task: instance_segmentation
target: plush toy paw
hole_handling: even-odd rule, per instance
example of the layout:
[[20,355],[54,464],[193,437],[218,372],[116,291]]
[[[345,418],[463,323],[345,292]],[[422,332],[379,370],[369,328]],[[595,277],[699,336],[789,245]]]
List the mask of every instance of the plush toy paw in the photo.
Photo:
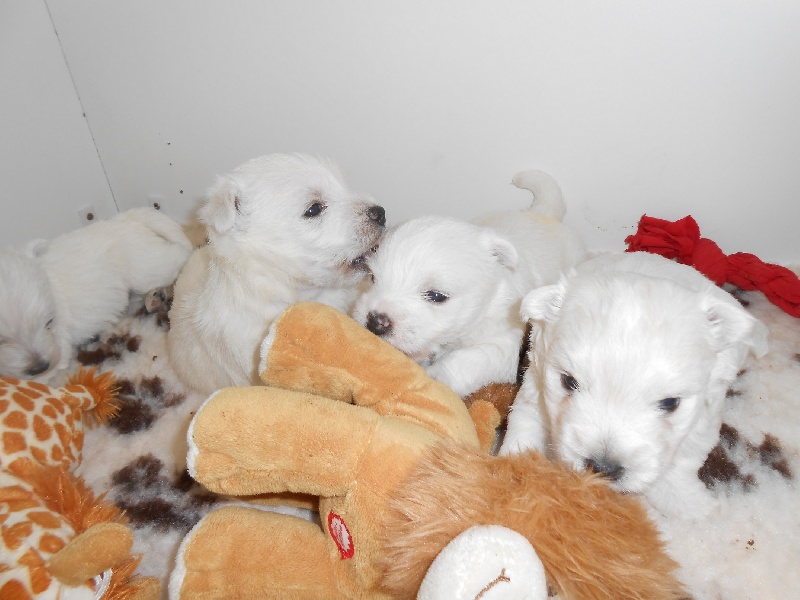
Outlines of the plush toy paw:
[[96,524],[74,538],[48,560],[46,565],[51,575],[66,585],[72,587],[76,587],[110,569],[123,561],[130,552],[133,542],[133,537],[129,529],[120,523],[105,522]]
[[417,595],[417,600],[473,600],[478,597],[484,600],[548,600],[548,588],[544,568],[530,542],[521,534],[500,525],[473,526],[451,540],[436,557],[428,570]]

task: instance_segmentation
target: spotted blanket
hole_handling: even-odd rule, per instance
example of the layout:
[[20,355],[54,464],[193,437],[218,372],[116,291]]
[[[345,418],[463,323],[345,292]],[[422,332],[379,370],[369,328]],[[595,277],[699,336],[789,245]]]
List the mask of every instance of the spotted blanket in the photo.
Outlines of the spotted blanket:
[[[768,302],[760,292],[737,293],[739,300],[769,327],[771,351],[766,357],[751,362],[729,391],[725,419],[719,442],[698,474],[716,500],[715,512],[701,522],[656,517],[671,552],[681,565],[681,575],[696,600],[736,600],[797,597],[800,586],[800,495],[797,486],[800,466],[800,319],[790,317]],[[116,327],[81,349],[80,361],[116,373],[125,407],[109,427],[95,428],[87,433],[81,473],[96,492],[110,491],[110,498],[126,511],[136,534],[134,550],[143,554],[141,574],[160,576],[166,584],[175,553],[184,534],[209,510],[225,500],[203,489],[188,477],[185,467],[187,424],[205,398],[182,387],[171,370],[166,356],[165,337],[168,325],[165,315],[140,312],[125,317]]]

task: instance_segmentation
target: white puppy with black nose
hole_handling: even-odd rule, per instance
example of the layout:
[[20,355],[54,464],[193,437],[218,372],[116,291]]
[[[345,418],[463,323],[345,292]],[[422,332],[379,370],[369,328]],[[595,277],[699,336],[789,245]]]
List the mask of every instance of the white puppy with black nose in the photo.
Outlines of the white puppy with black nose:
[[751,352],[760,357],[767,351],[766,328],[730,295],[692,268],[653,254],[639,252],[601,256],[585,262],[559,283],[532,291],[522,302],[521,314],[532,322],[531,363],[511,410],[501,454],[537,447],[578,470],[593,470],[607,477],[620,492],[644,494],[653,506],[664,514],[702,515],[709,509],[711,497],[696,474],[718,439],[726,393]]
[[207,228],[208,243],[195,251],[177,279],[170,316],[171,327],[167,337],[170,359],[176,373],[186,385],[207,394],[223,387],[256,384],[260,346],[274,318],[291,304],[301,301],[318,301],[349,312],[364,274],[364,260],[381,238],[385,224],[385,210],[370,199],[347,188],[336,166],[328,160],[299,154],[274,154],[252,159],[216,181],[198,215]]
[[436,216],[413,219],[388,231],[376,253],[367,259],[373,282],[357,302],[352,314],[355,319],[425,367],[430,376],[446,384],[463,397],[491,382],[512,382],[516,380],[520,351],[525,325],[519,315],[519,304],[524,294],[534,287],[556,281],[562,272],[570,268],[584,257],[584,246],[577,236],[561,222],[565,209],[560,189],[551,176],[540,171],[525,171],[515,177],[514,184],[534,193],[534,202],[528,210],[496,213],[471,222]]

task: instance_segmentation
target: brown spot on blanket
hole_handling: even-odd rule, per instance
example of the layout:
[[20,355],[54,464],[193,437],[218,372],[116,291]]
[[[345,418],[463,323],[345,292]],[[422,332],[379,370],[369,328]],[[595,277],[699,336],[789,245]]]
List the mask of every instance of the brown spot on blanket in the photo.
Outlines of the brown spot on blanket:
[[114,473],[112,477],[112,491],[115,503],[124,510],[131,523],[136,527],[150,526],[160,531],[173,530],[187,531],[218,501],[217,497],[205,491],[192,480],[185,471],[173,474],[168,473],[162,461],[151,454],[138,457],[126,466]]

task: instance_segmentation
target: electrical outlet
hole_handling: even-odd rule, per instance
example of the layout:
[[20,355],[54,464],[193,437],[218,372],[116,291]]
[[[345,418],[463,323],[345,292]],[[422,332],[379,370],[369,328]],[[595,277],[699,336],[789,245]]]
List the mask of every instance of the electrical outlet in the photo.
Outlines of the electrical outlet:
[[78,209],[78,216],[81,224],[86,225],[90,224],[97,220],[98,220],[98,216],[93,205],[87,205]]

